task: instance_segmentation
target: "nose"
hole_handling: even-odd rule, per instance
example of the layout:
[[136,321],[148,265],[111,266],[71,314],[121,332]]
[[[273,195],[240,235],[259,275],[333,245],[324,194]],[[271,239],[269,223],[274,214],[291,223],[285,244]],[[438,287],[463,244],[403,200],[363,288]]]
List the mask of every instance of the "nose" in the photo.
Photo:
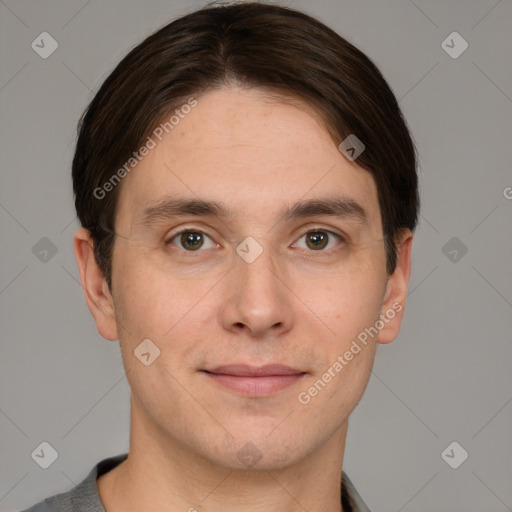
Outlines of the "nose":
[[238,334],[245,332],[252,338],[276,337],[288,331],[292,327],[294,314],[293,303],[294,297],[284,266],[277,263],[275,255],[268,247],[263,249],[263,244],[260,239],[260,245],[263,250],[254,260],[239,255],[235,257],[235,268],[230,272],[225,284],[225,296],[221,310],[221,321],[224,328]]

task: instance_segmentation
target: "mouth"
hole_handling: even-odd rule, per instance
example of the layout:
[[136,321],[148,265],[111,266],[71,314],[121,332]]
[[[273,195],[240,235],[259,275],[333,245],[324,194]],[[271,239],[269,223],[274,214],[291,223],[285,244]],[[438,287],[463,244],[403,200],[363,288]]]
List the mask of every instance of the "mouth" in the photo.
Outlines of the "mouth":
[[231,365],[223,365],[210,370],[201,370],[210,380],[223,387],[237,392],[245,396],[254,397],[262,397],[271,396],[301,380],[307,373],[285,365],[273,364],[259,367],[241,364],[235,364]]

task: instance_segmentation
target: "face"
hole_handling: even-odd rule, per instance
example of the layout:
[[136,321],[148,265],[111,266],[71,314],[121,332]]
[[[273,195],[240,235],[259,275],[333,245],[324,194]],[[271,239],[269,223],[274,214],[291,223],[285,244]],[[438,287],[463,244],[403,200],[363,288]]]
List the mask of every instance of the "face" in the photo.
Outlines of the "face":
[[[104,336],[119,339],[132,395],[132,413],[140,418],[160,444],[184,447],[192,453],[227,468],[240,468],[250,463],[267,470],[292,465],[316,450],[345,429],[347,418],[361,397],[370,376],[377,341],[391,341],[400,325],[405,273],[400,268],[390,279],[386,274],[382,228],[375,182],[369,173],[344,157],[310,108],[271,99],[260,91],[226,88],[197,97],[197,105],[163,136],[122,183],[117,210],[111,296],[107,294],[116,320],[96,312],[97,327]],[[147,354],[140,361],[133,352]]]

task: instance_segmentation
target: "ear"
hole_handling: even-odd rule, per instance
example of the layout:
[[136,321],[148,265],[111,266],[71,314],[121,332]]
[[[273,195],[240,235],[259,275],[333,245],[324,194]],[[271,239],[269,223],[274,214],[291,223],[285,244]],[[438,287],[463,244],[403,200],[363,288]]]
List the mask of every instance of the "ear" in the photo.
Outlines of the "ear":
[[413,235],[409,229],[405,229],[401,233],[397,242],[397,265],[394,272],[388,279],[386,291],[380,317],[381,323],[384,324],[378,335],[377,341],[383,344],[390,343],[398,336],[404,313],[411,268],[411,254]]
[[80,275],[81,284],[87,304],[94,318],[99,334],[106,339],[111,340],[117,340],[118,336],[114,313],[114,304],[112,296],[109,290],[103,273],[97,263],[94,254],[94,242],[88,230],[84,228],[80,228],[76,233],[74,237],[74,250]]

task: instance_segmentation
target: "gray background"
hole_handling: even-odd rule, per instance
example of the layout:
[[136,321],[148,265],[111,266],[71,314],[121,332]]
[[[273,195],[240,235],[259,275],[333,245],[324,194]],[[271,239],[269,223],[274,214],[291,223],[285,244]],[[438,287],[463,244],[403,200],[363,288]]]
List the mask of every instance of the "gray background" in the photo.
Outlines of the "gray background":
[[[281,2],[314,14],[367,53],[378,64],[397,96],[415,137],[420,156],[423,209],[413,251],[414,261],[405,322],[398,341],[379,348],[374,370],[365,397],[352,415],[344,468],[373,511],[512,511],[512,258],[512,188],[512,67],[512,5],[510,0],[455,1],[387,0],[359,1],[327,0]],[[28,1],[0,0],[0,130],[1,158],[0,220],[2,233],[0,283],[1,328],[0,389],[1,511],[16,511],[79,482],[99,459],[128,450],[129,393],[117,344],[100,338],[84,301],[72,250],[72,236],[78,226],[73,208],[70,169],[78,117],[102,81],[125,53],[151,32],[173,18],[205,4],[201,1]],[[56,462],[45,471],[32,460],[31,453],[44,440],[60,453]],[[42,31],[48,31],[60,46],[48,59],[42,59],[30,46]],[[470,454],[458,469],[451,469],[440,454],[454,440]],[[452,31],[458,31],[470,46],[455,60],[440,45]],[[58,252],[42,254],[46,241],[33,248],[43,236],[51,240]],[[453,461],[461,455],[459,448],[450,454]]]

